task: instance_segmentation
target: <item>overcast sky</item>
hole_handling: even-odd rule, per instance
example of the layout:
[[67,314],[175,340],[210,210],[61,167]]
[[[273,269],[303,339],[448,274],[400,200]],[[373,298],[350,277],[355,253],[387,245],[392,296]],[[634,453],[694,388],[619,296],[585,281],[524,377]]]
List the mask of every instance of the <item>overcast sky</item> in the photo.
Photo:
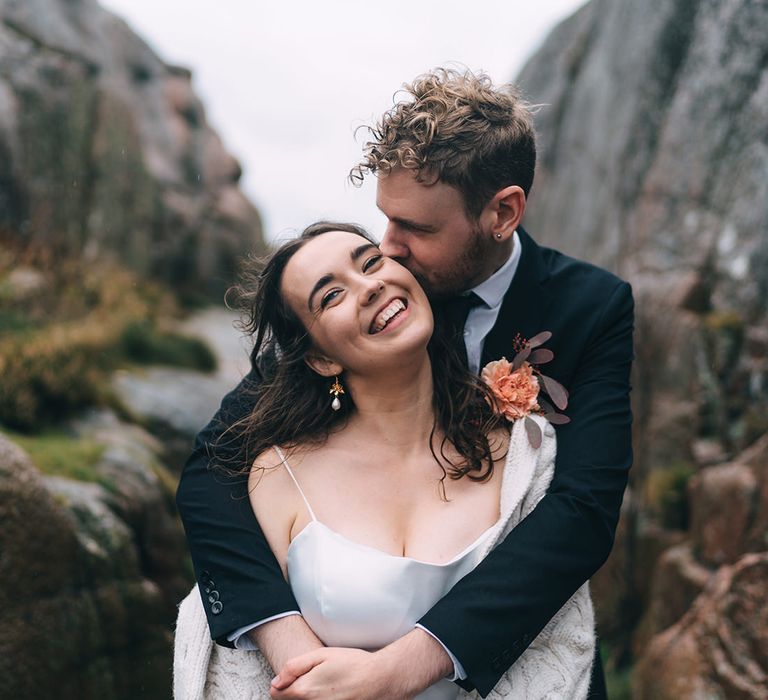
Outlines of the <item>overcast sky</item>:
[[104,5],[124,18],[166,61],[191,67],[195,86],[206,107],[209,121],[244,167],[243,188],[261,211],[267,237],[272,240],[302,228],[318,217],[360,222],[379,236],[384,220],[375,208],[375,182],[357,190],[346,181],[349,169],[360,157],[362,132],[356,141],[354,127],[371,122],[391,105],[392,94],[405,82],[435,66],[453,62],[488,73],[497,83],[510,81],[553,26],[583,4],[583,0],[540,0],[536,3],[495,0],[456,3],[449,0],[395,0],[367,2],[349,0],[276,2],[252,0],[101,0]]

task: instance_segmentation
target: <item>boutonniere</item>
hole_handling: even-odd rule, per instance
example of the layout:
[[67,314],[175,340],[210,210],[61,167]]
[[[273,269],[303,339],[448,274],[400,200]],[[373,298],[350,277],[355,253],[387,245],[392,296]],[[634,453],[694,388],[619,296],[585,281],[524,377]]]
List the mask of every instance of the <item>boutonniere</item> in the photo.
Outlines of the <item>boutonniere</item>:
[[565,410],[568,403],[568,392],[560,383],[541,372],[539,366],[551,362],[554,357],[553,351],[540,347],[552,337],[552,332],[544,331],[527,341],[517,336],[514,345],[516,353],[511,362],[504,357],[499,360],[490,362],[482,369],[481,378],[490,389],[496,414],[502,415],[511,423],[523,418],[529,443],[535,448],[541,447],[542,435],[538,424],[529,417],[533,413],[541,415],[552,424],[565,424],[570,422],[570,418],[554,409]]

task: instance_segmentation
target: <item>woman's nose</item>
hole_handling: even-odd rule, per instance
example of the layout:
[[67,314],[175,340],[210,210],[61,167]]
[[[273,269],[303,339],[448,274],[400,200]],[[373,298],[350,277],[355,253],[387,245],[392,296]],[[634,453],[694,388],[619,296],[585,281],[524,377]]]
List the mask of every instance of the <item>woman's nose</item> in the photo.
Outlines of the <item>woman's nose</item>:
[[384,281],[373,279],[367,279],[362,294],[362,300],[364,304],[369,304],[376,300],[380,296],[385,287]]

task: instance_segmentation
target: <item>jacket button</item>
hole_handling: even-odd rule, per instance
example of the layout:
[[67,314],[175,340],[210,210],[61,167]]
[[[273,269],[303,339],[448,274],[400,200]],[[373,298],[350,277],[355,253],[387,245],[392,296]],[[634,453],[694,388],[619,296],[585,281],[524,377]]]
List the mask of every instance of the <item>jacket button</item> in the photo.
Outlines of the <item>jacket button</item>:
[[218,601],[220,596],[218,591],[216,590],[212,590],[209,595],[207,600],[211,603]]
[[223,609],[223,604],[219,601],[215,601],[211,606],[211,610],[212,614],[216,615],[220,614]]

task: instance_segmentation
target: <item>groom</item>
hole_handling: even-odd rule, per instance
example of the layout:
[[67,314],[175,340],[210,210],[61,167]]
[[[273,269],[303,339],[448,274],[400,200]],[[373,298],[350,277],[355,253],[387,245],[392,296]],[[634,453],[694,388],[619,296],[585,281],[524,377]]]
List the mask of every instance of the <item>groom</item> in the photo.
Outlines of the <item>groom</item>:
[[[406,87],[407,98],[394,106],[371,132],[362,163],[352,171],[353,181],[372,173],[378,176],[377,204],[389,221],[380,248],[415,273],[435,301],[453,309],[463,305],[464,346],[469,366],[476,372],[488,362],[515,354],[515,344],[544,330],[554,333],[548,344],[556,357],[546,368],[571,394],[566,412],[572,422],[557,428],[558,447],[555,477],[546,496],[535,509],[485,560],[431,609],[408,635],[361,661],[353,653],[340,659],[322,650],[288,661],[319,645],[306,624],[253,515],[242,483],[231,482],[211,468],[210,447],[233,422],[250,410],[246,388],[263,379],[258,357],[251,372],[224,400],[218,414],[200,434],[183,472],[177,496],[212,636],[221,643],[246,648],[255,641],[279,673],[271,690],[275,698],[305,698],[303,680],[310,676],[333,687],[321,697],[410,698],[445,675],[485,696],[571,595],[601,566],[610,552],[631,460],[630,366],[632,361],[633,303],[629,285],[609,273],[536,244],[520,224],[534,176],[535,144],[531,114],[513,90],[495,88],[485,76],[437,69]],[[606,697],[597,655],[590,697]]]

